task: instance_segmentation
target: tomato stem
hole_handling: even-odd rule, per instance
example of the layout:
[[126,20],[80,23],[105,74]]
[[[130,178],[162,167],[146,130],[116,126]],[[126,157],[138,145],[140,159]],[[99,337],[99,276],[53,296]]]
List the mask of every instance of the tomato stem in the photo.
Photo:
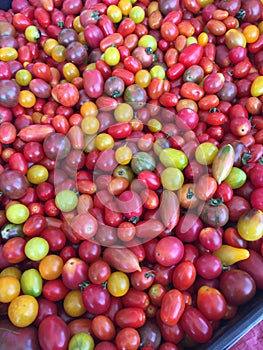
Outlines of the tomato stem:
[[220,198],[210,198],[209,200],[209,204],[214,207],[221,206],[219,205],[223,204],[224,200],[223,202],[223,198],[221,195]]
[[243,167],[244,166],[248,166],[249,164],[248,165],[247,160],[249,160],[253,157],[252,156],[249,152],[244,152],[241,159]]

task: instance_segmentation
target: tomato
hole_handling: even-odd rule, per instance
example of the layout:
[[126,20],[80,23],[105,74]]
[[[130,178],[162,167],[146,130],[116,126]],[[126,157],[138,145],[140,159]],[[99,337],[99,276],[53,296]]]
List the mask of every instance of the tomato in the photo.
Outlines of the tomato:
[[82,300],[84,305],[88,312],[90,312],[96,315],[101,314],[106,312],[110,305],[110,295],[106,288],[101,285],[93,284],[86,286],[84,284],[84,288],[82,292]]
[[65,286],[70,289],[77,289],[81,283],[85,282],[88,278],[88,266],[85,262],[78,258],[71,258],[67,260],[63,266],[62,271],[62,275],[61,273],[62,280]]
[[195,215],[191,213],[187,213],[186,216],[180,218],[177,225],[175,229],[176,236],[183,242],[191,242],[195,241],[198,237],[200,232],[203,227],[203,224],[201,220]]
[[[184,248],[182,243],[178,238],[174,237],[164,237],[156,245],[154,254],[155,254],[156,261],[162,265],[166,266],[170,266],[178,263],[182,259],[184,252]],[[166,248],[169,247],[169,249]]]
[[69,350],[73,350],[77,348],[84,350],[93,350],[95,345],[93,338],[91,335],[83,332],[79,332],[71,337],[69,342],[68,344],[68,348]]
[[108,279],[107,284],[107,288],[110,294],[116,297],[119,297],[124,295],[128,292],[130,284],[129,280],[126,274],[120,271],[115,271],[117,272],[113,272]]
[[17,224],[21,224],[25,222],[28,218],[29,216],[29,212],[28,208],[24,205],[19,203],[15,204],[10,205],[6,211],[6,216],[8,220],[12,223]]
[[42,259],[39,265],[39,271],[42,278],[46,280],[53,280],[57,278],[61,275],[63,266],[63,261],[61,257],[53,254],[51,254],[46,256],[46,257]]
[[222,270],[222,264],[219,258],[211,254],[201,255],[197,260],[196,265],[197,274],[206,279],[211,279],[216,278],[221,274]]
[[136,329],[128,327],[121,329],[116,335],[115,341],[116,343],[117,349],[122,349],[129,348],[130,350],[134,350],[138,349],[140,342],[140,337],[138,332]]
[[24,250],[26,242],[23,237],[15,237],[11,238],[4,244],[2,252],[3,256],[4,259],[9,263],[14,263],[14,264],[22,262],[26,257]]
[[[68,344],[70,339],[70,335],[69,330],[66,324],[59,316],[54,315],[50,315],[43,319],[39,325],[38,332],[39,342],[41,347],[47,349],[53,349],[55,346],[59,349],[64,350],[68,349]],[[51,339],[49,336],[51,330],[53,335]]]
[[75,192],[68,190],[63,190],[56,194],[55,201],[57,208],[64,212],[68,212],[76,208],[78,202],[78,198]]
[[91,325],[92,330],[94,334],[98,339],[106,341],[108,340],[112,340],[114,338],[115,334],[115,327],[113,323],[109,317],[101,315],[98,315],[93,318]]
[[182,294],[179,290],[175,289],[170,289],[163,297],[161,303],[160,314],[160,318],[163,322],[169,326],[172,326],[178,323],[183,313],[185,308],[185,304],[184,299]]
[[80,290],[73,290],[68,292],[63,301],[63,306],[64,310],[67,314],[68,315],[72,317],[79,317],[83,315],[86,311],[82,301],[82,295]]
[[208,175],[202,175],[198,180],[197,184],[196,185],[196,189],[195,193],[198,198],[202,200],[207,200],[211,198],[215,193],[217,189],[217,185],[216,180],[212,177]]
[[191,306],[187,306],[181,318],[180,323],[180,324],[185,332],[189,337],[195,341],[203,343],[206,343],[212,337],[212,333],[213,333],[211,324],[209,322],[203,314],[197,309]]
[[12,300],[8,307],[8,315],[9,319],[12,323],[14,325],[18,327],[26,327],[33,323],[37,316],[38,310],[38,303],[35,297],[34,297],[30,295],[21,295],[19,296],[18,296]]
[[49,281],[47,281],[43,286],[43,288],[42,293],[44,298],[48,300],[53,302],[57,302],[64,299],[67,294],[69,290],[64,284],[61,279],[57,279]]
[[[247,272],[240,270],[234,269],[232,270],[223,272],[220,278],[220,282],[219,286],[222,293],[225,297],[228,303],[235,305],[239,305],[244,303],[251,299],[255,295],[256,285],[254,280]],[[231,288],[229,288],[230,286],[231,284]]]
[[187,166],[188,162],[188,160],[186,156],[182,151],[171,148],[166,148],[162,150],[159,155],[160,160],[165,167],[174,167],[178,169],[182,170]]
[[31,296],[38,297],[42,292],[42,279],[40,274],[37,269],[32,268],[25,271],[22,274],[20,282],[21,284],[21,288],[24,294],[29,295],[33,295]]
[[186,290],[192,286],[195,281],[196,275],[196,271],[195,267],[193,263],[189,261],[181,261],[175,268],[173,272],[173,277],[172,281],[174,288],[178,289],[178,290],[182,291]]
[[1,276],[0,279],[0,291],[1,289],[0,296],[0,302],[3,303],[9,303],[14,299],[20,294],[20,285],[19,281],[16,277],[6,275],[8,276]]
[[210,227],[206,227],[201,230],[199,236],[199,240],[203,247],[211,251],[214,251],[220,248],[222,244],[222,238],[220,234],[216,228]]

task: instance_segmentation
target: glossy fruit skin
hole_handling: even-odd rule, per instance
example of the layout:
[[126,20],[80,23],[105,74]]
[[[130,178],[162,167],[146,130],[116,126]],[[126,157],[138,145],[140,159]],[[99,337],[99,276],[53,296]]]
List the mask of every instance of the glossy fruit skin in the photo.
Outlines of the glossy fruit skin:
[[108,291],[102,286],[100,285],[92,284],[84,288],[82,292],[82,298],[83,304],[87,310],[89,312],[95,314],[102,314],[106,312],[110,305],[110,295]]
[[32,326],[29,326],[25,328],[22,328],[14,326],[10,321],[6,320],[1,320],[0,322],[0,326],[2,330],[0,340],[1,338],[1,343],[6,345],[8,347],[12,347],[14,343],[14,340],[17,344],[17,349],[20,350],[27,348],[29,350],[35,350],[39,349],[39,345],[36,327]]
[[191,306],[187,306],[181,318],[180,323],[183,329],[186,333],[188,335],[194,340],[201,343],[206,343],[212,336],[212,327],[209,322],[201,312],[197,309]]
[[35,297],[28,295],[21,295],[12,300],[8,307],[8,315],[9,319],[12,323],[14,325],[18,327],[26,327],[33,323],[37,316],[38,310],[38,305],[37,300]]
[[182,258],[184,253],[184,249],[183,245],[179,239],[175,237],[163,237],[157,244],[155,248],[154,254],[157,261],[159,263],[164,266],[169,266],[179,263]]
[[[70,337],[69,330],[65,322],[59,317],[55,315],[51,315],[43,319],[39,326],[38,330],[38,334],[40,346],[46,349],[53,349],[56,347],[62,350],[67,350]],[[52,339],[48,339],[50,338],[48,335],[51,330],[53,335]]]
[[219,320],[223,318],[226,312],[226,301],[224,297],[220,291],[214,288],[206,286],[203,286],[198,289],[197,298],[197,305],[199,309],[204,315],[209,320]]
[[255,295],[256,289],[256,285],[254,279],[246,272],[241,270],[233,269],[234,270],[224,271],[220,278],[220,282],[219,287],[221,291],[225,297],[228,303],[231,303],[235,305],[240,305],[247,302]]
[[177,324],[181,317],[185,309],[185,304],[183,296],[181,292],[175,289],[172,289],[166,293],[162,299],[160,313],[160,315],[161,321],[170,326]]

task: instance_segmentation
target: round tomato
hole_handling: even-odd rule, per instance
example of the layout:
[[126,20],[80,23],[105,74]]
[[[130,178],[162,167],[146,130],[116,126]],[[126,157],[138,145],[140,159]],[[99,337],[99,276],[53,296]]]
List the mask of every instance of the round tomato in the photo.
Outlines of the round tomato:
[[0,302],[3,303],[9,303],[14,299],[20,294],[20,283],[18,279],[16,277],[12,276],[1,276],[0,279]]
[[8,315],[9,319],[12,323],[14,325],[18,327],[26,327],[33,323],[37,316],[38,312],[38,303],[35,297],[34,297],[30,295],[21,295],[13,299],[9,305],[8,310]]
[[120,271],[116,271],[112,273],[108,279],[107,284],[107,288],[110,294],[116,297],[119,297],[124,295],[128,292],[130,284],[129,279],[125,273]]

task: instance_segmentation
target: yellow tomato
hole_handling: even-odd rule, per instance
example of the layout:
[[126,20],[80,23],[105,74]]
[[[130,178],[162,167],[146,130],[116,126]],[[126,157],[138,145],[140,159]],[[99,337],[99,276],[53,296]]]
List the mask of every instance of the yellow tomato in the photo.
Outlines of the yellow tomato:
[[74,317],[79,317],[83,315],[86,311],[86,309],[82,301],[82,294],[80,290],[72,290],[68,292],[68,293],[65,297],[63,302],[63,306],[64,310],[69,316]]
[[119,7],[121,11],[123,16],[128,16],[130,11],[131,11],[132,7],[132,4],[130,0],[120,0],[118,4],[118,8]]
[[237,227],[238,232],[243,239],[247,241],[255,241],[259,239],[263,236],[263,212],[259,210],[255,209],[250,209],[250,210],[246,212],[242,215],[240,217],[238,220]]
[[184,176],[181,170],[180,170],[176,168],[168,167],[161,173],[161,182],[164,188],[173,191],[175,191],[181,188],[183,184],[184,180]]
[[132,157],[132,151],[130,147],[126,146],[121,146],[117,148],[115,152],[115,158],[118,163],[124,165],[128,164],[131,161]]
[[90,101],[87,101],[82,104],[80,108],[80,113],[83,118],[88,117],[96,117],[98,114],[98,109],[95,103]]
[[218,152],[218,148],[213,143],[209,142],[205,142],[197,146],[195,153],[195,157],[198,163],[204,165],[211,165]]
[[18,56],[18,53],[16,49],[11,47],[3,47],[1,48],[0,49],[0,61],[2,61],[7,62],[12,60],[16,60]]
[[120,60],[120,55],[119,50],[115,47],[109,47],[105,50],[104,55],[104,59],[106,63],[110,66],[114,66],[118,64]]
[[23,91],[20,91],[19,99],[18,101],[21,106],[26,108],[30,108],[34,106],[36,102],[36,98],[34,94],[30,91],[26,90],[21,90]]
[[117,122],[129,122],[133,119],[133,115],[134,115],[133,109],[129,104],[125,103],[122,103],[118,105],[114,111],[114,116]]
[[101,151],[104,150],[108,149],[112,149],[114,145],[114,140],[111,135],[110,135],[106,133],[101,133],[95,137],[95,145],[97,149]]
[[51,56],[52,50],[59,44],[58,41],[52,38],[47,39],[44,43],[44,44],[43,48],[45,53],[49,56]]
[[21,295],[12,300],[8,308],[8,317],[12,324],[18,327],[26,327],[33,323],[35,320],[37,316],[39,307],[38,308],[38,303],[36,298],[32,296],[28,295]]
[[18,279],[12,276],[3,276],[5,277],[0,277],[0,302],[3,303],[8,303],[10,302],[17,297],[20,293],[20,283]]
[[14,224],[21,224],[25,222],[28,218],[30,214],[29,210],[24,204],[18,203],[16,203],[9,206],[6,211],[6,216],[8,220],[9,221]]
[[151,75],[148,70],[145,70],[143,69],[136,72],[135,77],[135,82],[136,84],[141,86],[141,87],[145,88],[149,86],[151,82]]
[[107,10],[107,15],[113,23],[117,23],[121,21],[122,17],[122,13],[121,9],[118,6],[114,5],[110,5]]
[[44,182],[48,179],[49,174],[47,168],[41,165],[33,165],[28,169],[27,176],[28,181],[33,184],[37,185]]
[[255,42],[258,38],[260,34],[259,28],[255,25],[251,25],[253,24],[246,26],[243,31],[243,36],[244,34],[247,43],[251,43]]
[[22,272],[21,274],[21,272],[18,268],[13,266],[10,266],[5,268],[1,271],[0,276],[0,277],[11,276],[17,278],[19,281],[21,277]]
[[251,86],[251,94],[253,97],[257,97],[262,95],[263,93],[263,76],[258,76],[253,82]]
[[236,29],[230,29],[225,33],[225,37],[226,47],[227,45],[228,49],[232,49],[233,47],[238,46],[246,47],[247,41],[246,43],[246,39],[243,33]]
[[107,288],[110,294],[115,297],[120,297],[124,295],[128,292],[130,284],[129,279],[125,273],[120,271],[116,271],[112,273],[108,279],[107,284]]
[[199,34],[197,40],[198,44],[204,47],[208,42],[209,38],[208,39],[208,34],[204,32],[203,32]]
[[80,76],[80,73],[76,65],[70,62],[68,62],[63,66],[62,71],[66,80],[69,82],[70,82],[75,78]]
[[84,117],[81,123],[81,128],[84,133],[88,135],[92,135],[96,133],[99,129],[100,125],[99,121],[96,117],[92,116],[86,116],[88,117]]

